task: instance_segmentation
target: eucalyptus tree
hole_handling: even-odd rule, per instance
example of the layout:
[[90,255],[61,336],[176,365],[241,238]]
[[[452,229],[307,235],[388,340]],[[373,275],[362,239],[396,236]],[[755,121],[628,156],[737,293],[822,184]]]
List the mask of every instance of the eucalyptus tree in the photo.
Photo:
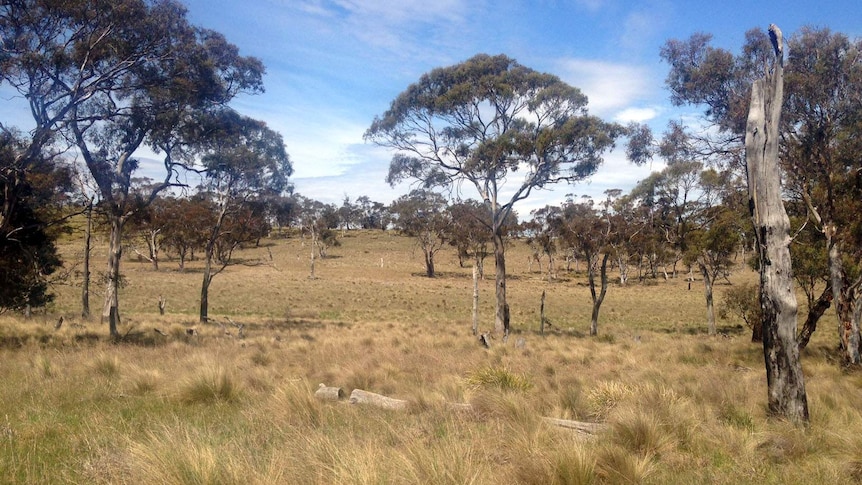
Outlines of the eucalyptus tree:
[[205,173],[203,188],[213,206],[215,216],[207,232],[204,249],[204,266],[201,294],[199,319],[204,324],[208,319],[208,291],[214,277],[230,265],[237,263],[232,254],[241,244],[259,239],[262,233],[256,228],[265,216],[265,205],[262,201],[267,194],[280,194],[288,189],[288,178],[292,173],[292,166],[281,135],[267,127],[265,123],[240,115],[231,109],[224,109],[201,121],[199,137],[200,152]]
[[51,143],[58,133],[74,143],[99,189],[111,228],[108,258],[108,280],[103,318],[108,319],[111,336],[118,336],[120,267],[123,225],[138,207],[130,190],[132,177],[141,164],[134,154],[146,144],[163,153],[164,177],[142,201],[145,206],[162,190],[177,182],[175,176],[182,161],[180,149],[197,112],[226,104],[239,92],[256,92],[262,90],[263,65],[257,59],[244,57],[217,32],[196,28],[188,23],[184,6],[171,0],[76,0],[64,2],[45,2],[38,0],[13,0],[0,5],[0,33],[5,41],[1,71],[2,79],[27,98],[36,126],[31,133],[31,152]]
[[496,268],[495,292],[496,298],[495,331],[508,335],[509,327],[506,296],[506,268],[503,232],[504,222],[516,203],[529,197],[532,192],[561,182],[574,183],[592,175],[602,162],[602,156],[625,131],[621,126],[605,122],[587,113],[587,98],[576,88],[569,86],[554,75],[537,72],[504,55],[491,56],[480,54],[459,64],[432,70],[397,96],[383,115],[376,117],[365,135],[366,139],[395,151],[387,179],[391,183],[412,179],[427,187],[458,189],[465,184],[474,188],[488,210],[492,228]]
[[548,257],[547,272],[548,283],[554,278],[554,259],[556,255],[562,248],[558,248],[557,242],[561,235],[562,227],[562,216],[560,207],[546,206],[541,208],[531,211],[532,218],[524,223],[524,227],[529,234],[525,241],[533,253],[533,260],[539,260],[539,269],[541,273],[541,264],[540,259],[543,255]]
[[862,186],[858,175],[862,173],[860,123],[862,116],[862,39],[851,41],[846,35],[822,29],[805,28],[789,39],[788,67],[786,76],[787,92],[783,158],[790,166],[787,175],[788,182],[798,193],[806,205],[810,222],[822,233],[828,265],[829,282],[838,321],[838,336],[847,364],[862,364],[860,325],[862,317],[862,267],[859,263],[862,249],[859,233],[859,215],[862,210]]
[[62,266],[55,243],[61,218],[55,213],[62,202],[62,196],[71,185],[71,179],[67,170],[55,164],[53,160],[40,157],[21,158],[21,153],[27,149],[25,141],[12,132],[4,130],[0,132],[0,312],[7,310],[24,310],[34,307],[40,307],[54,299],[49,287],[49,276]]
[[313,279],[317,277],[315,271],[315,262],[318,256],[322,258],[326,256],[327,247],[340,245],[334,230],[339,222],[337,207],[332,204],[328,204],[296,194],[294,194],[296,219],[300,227],[301,234],[308,234],[311,240],[310,261],[310,273],[309,278]]
[[403,233],[416,239],[417,244],[423,252],[427,278],[433,278],[436,274],[434,256],[448,243],[450,230],[452,224],[448,210],[448,202],[441,194],[428,190],[416,189],[392,202],[391,210],[394,217],[394,225]]
[[[804,28],[787,40],[789,54],[785,69],[785,99],[780,128],[780,160],[790,194],[796,194],[808,208],[808,219],[822,232],[829,271],[829,286],[834,299],[838,321],[839,341],[848,363],[857,364],[861,362],[859,322],[862,317],[862,280],[857,277],[857,268],[847,265],[847,261],[858,261],[859,245],[854,235],[861,197],[854,176],[860,171],[858,124],[862,111],[862,40],[850,41],[847,36],[824,29]],[[686,40],[669,40],[662,50],[662,57],[672,66],[666,81],[675,104],[703,106],[706,121],[718,129],[709,131],[713,136],[698,146],[705,151],[741,161],[750,86],[771,66],[772,50],[766,32],[757,29],[748,32],[741,52],[736,55],[724,49],[712,47],[710,35],[697,34]],[[820,300],[828,304],[828,298]]]
[[[452,224],[449,237],[449,243],[457,248],[460,263],[463,265],[464,258],[473,258],[473,263],[477,270],[477,277],[484,280],[484,261],[490,254],[489,247],[492,243],[493,236],[489,214],[483,204],[473,199],[469,199],[452,204],[449,209]],[[513,224],[517,223],[516,217],[512,216]]]
[[[611,254],[610,237],[613,230],[610,223],[610,219],[596,208],[593,199],[587,198],[578,203],[568,199],[562,206],[560,231],[562,239],[581,257],[586,261],[592,308],[589,335],[596,336],[598,331],[598,319],[601,306],[607,293],[608,283],[607,269]],[[597,292],[597,277],[600,285]]]

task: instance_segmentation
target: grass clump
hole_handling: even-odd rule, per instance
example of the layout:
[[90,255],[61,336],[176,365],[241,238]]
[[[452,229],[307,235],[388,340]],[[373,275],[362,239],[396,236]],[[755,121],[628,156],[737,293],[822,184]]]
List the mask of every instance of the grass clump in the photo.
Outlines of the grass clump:
[[92,365],[92,369],[96,374],[109,379],[117,377],[120,373],[120,368],[119,359],[114,355],[108,355],[102,354],[95,358]]
[[485,367],[469,374],[466,378],[466,382],[468,386],[474,389],[497,389],[505,391],[529,391],[532,387],[532,383],[528,376],[514,373],[506,369],[499,367]]
[[212,369],[206,369],[189,379],[180,392],[180,401],[186,404],[234,403],[240,400],[242,392],[235,378],[220,367]]

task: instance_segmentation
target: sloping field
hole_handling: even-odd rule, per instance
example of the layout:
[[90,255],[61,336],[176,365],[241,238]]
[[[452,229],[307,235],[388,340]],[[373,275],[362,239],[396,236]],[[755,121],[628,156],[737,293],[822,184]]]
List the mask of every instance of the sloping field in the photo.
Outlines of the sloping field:
[[[147,262],[124,261],[121,341],[109,341],[105,325],[80,319],[78,282],[58,287],[54,306],[29,320],[0,316],[0,483],[562,483],[853,483],[862,480],[862,420],[859,415],[861,375],[841,369],[834,355],[833,315],[828,314],[803,357],[813,424],[804,431],[767,417],[762,352],[738,321],[719,321],[720,337],[708,337],[701,282],[689,286],[682,278],[610,287],[600,318],[598,338],[587,337],[591,301],[583,274],[559,270],[552,283],[535,267],[529,272],[526,246],[515,241],[508,252],[509,288],[514,333],[507,343],[495,338],[485,350],[471,334],[471,268],[460,268],[453,249],[438,254],[438,279],[425,278],[422,255],[409,239],[383,233],[348,232],[328,258],[316,261],[316,279],[308,279],[310,248],[299,238],[271,240],[241,253],[250,265],[230,267],[215,278],[210,294],[212,324],[196,323],[201,274],[194,262],[182,274],[170,260],[156,273]],[[314,399],[319,382],[349,391],[362,389],[409,401],[405,412]],[[493,323],[493,261],[488,260],[488,280],[481,282],[481,329],[489,332]],[[608,424],[602,432],[589,436],[546,424],[542,416]],[[547,291],[546,313],[552,324],[545,336],[537,334],[541,291]],[[79,242],[68,240],[63,252],[74,262]],[[730,281],[749,281],[756,276],[742,269]],[[158,315],[158,296],[167,297],[167,315]],[[455,411],[448,403],[471,403],[470,410]],[[98,310],[101,298],[94,293],[91,305]],[[60,315],[65,317],[61,329],[53,329]],[[101,266],[100,248],[93,259]]]

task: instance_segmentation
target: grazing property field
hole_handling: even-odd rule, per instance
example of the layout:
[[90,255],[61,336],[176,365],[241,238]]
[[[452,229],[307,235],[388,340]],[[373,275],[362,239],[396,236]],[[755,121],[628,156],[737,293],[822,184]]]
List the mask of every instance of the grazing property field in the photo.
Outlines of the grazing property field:
[[[394,484],[771,483],[853,483],[862,481],[862,375],[842,369],[834,351],[837,340],[829,313],[803,356],[812,424],[805,430],[767,417],[762,350],[739,321],[720,320],[719,337],[708,337],[702,287],[679,278],[611,287],[601,312],[598,337],[587,337],[591,304],[583,274],[558,270],[555,281],[529,267],[525,244],[514,240],[507,254],[513,334],[506,343],[497,337],[486,350],[471,333],[472,269],[460,267],[453,249],[439,253],[437,279],[424,278],[423,257],[410,240],[390,233],[352,231],[315,266],[316,279],[308,279],[310,248],[299,237],[269,240],[242,253],[251,265],[230,267],[212,281],[208,324],[196,323],[201,274],[194,262],[181,273],[167,260],[156,273],[147,262],[124,260],[121,339],[113,342],[97,319],[81,320],[78,282],[58,287],[54,306],[28,320],[8,315],[0,317],[0,483],[247,483]],[[319,383],[350,391],[361,389],[408,401],[402,412],[314,399]],[[493,277],[481,282],[481,331],[493,328]],[[543,416],[605,424],[593,435],[547,424]],[[552,325],[543,336],[538,333],[541,291],[547,291],[545,312]],[[75,262],[80,243],[70,239],[63,248],[70,265]],[[731,282],[752,281],[756,276],[741,265]],[[158,315],[158,296],[167,297],[167,314]],[[100,307],[100,295],[93,295],[93,309]],[[454,408],[451,403],[471,403],[470,408]]]

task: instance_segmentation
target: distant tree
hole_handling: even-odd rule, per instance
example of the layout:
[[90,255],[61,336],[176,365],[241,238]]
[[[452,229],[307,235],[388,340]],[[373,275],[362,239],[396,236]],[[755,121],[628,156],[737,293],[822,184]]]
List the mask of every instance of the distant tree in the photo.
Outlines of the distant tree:
[[725,319],[731,316],[735,316],[741,319],[748,327],[752,329],[752,341],[758,342],[762,341],[762,328],[759,331],[757,327],[762,327],[762,313],[760,306],[760,289],[759,284],[749,283],[742,283],[744,284],[735,285],[724,291],[724,298],[719,310],[719,317]]
[[[169,224],[172,210],[171,204],[165,197],[157,197],[132,215],[127,222],[132,237],[129,242],[132,249],[138,256],[150,262],[154,271],[159,271],[159,261],[163,243],[165,227]],[[135,192],[149,192],[152,188],[148,179],[141,184],[131,189]],[[145,247],[147,252],[141,252],[138,245],[141,241]]]
[[203,251],[211,233],[211,229],[215,224],[215,218],[216,212],[212,205],[212,201],[204,194],[196,194],[191,197],[173,198],[165,198],[164,203],[168,208],[162,214],[168,218],[162,230],[163,244],[177,256],[179,271],[184,271],[186,262],[193,259],[195,251]]
[[346,230],[347,231],[351,230],[351,228],[361,227],[361,220],[362,216],[361,212],[361,208],[357,203],[351,202],[350,198],[345,195],[342,205],[338,209],[339,225],[342,230],[342,236]]
[[392,212],[395,217],[394,225],[403,233],[416,239],[418,245],[423,252],[427,278],[432,278],[436,275],[434,255],[447,244],[451,224],[446,199],[440,194],[426,190],[416,189],[394,201],[391,208]]
[[65,139],[72,140],[98,187],[111,226],[104,314],[112,336],[118,336],[120,268],[123,226],[139,206],[130,190],[132,177],[140,165],[133,155],[146,144],[164,156],[165,177],[143,201],[149,203],[158,193],[176,182],[175,176],[183,158],[182,148],[200,112],[226,104],[238,93],[260,91],[263,66],[257,59],[240,57],[237,49],[216,32],[195,28],[187,22],[185,8],[173,1],[113,0],[46,2],[38,0],[22,0],[0,4],[0,35],[4,43],[1,78],[28,100],[36,124],[26,156],[30,157],[50,144],[59,130]]
[[327,204],[297,194],[295,197],[297,202],[297,216],[302,234],[309,236],[311,241],[310,260],[310,278],[316,278],[315,267],[316,258],[325,258],[329,247],[340,245],[334,230],[338,224],[337,208],[331,204]]
[[244,243],[259,240],[267,231],[264,201],[255,200],[263,194],[284,192],[288,185],[287,178],[293,171],[281,135],[268,128],[265,123],[242,116],[227,108],[201,124],[203,128],[199,141],[202,157],[202,163],[206,170],[204,189],[215,211],[213,222],[209,228],[204,250],[204,265],[199,318],[202,323],[208,320],[208,291],[214,277],[228,266],[236,263],[233,257],[234,250]]
[[[588,272],[588,281],[592,303],[592,309],[590,325],[590,335],[597,336],[600,309],[606,295],[608,287],[607,267],[610,256],[609,239],[612,229],[609,224],[609,219],[596,210],[591,199],[576,203],[570,199],[562,206],[561,235],[567,245],[586,261]],[[597,275],[599,279],[599,287],[597,292],[596,281]]]
[[[490,217],[486,208],[480,202],[473,200],[467,200],[452,204],[449,209],[452,224],[449,233],[449,244],[456,247],[462,267],[465,259],[472,258],[474,265],[477,269],[479,278],[484,280],[484,261],[490,254],[489,246],[492,244],[493,236]],[[508,226],[514,227],[517,223],[517,218],[513,215],[510,219]]]
[[[557,241],[562,235],[562,216],[560,207],[547,206],[531,211],[532,218],[523,224],[529,235],[524,241],[531,249],[536,259],[544,256],[548,257],[547,272],[548,283],[554,278],[554,259],[558,250]],[[541,262],[538,267],[541,273]]]
[[533,191],[560,182],[577,182],[594,173],[602,160],[602,155],[625,130],[619,125],[610,124],[587,114],[587,98],[577,89],[567,85],[555,76],[534,71],[503,55],[491,56],[481,54],[457,65],[435,69],[410,86],[393,101],[388,111],[375,119],[366,134],[366,139],[395,151],[387,180],[392,183],[407,179],[417,180],[427,187],[453,187],[463,182],[473,186],[489,211],[492,227],[496,267],[496,293],[495,331],[508,335],[509,327],[506,296],[505,244],[503,238],[504,222],[517,202],[528,197]]
[[359,218],[360,226],[364,229],[374,229],[385,230],[391,222],[392,217],[388,207],[382,203],[373,201],[367,196],[360,196],[356,202],[359,213]]

